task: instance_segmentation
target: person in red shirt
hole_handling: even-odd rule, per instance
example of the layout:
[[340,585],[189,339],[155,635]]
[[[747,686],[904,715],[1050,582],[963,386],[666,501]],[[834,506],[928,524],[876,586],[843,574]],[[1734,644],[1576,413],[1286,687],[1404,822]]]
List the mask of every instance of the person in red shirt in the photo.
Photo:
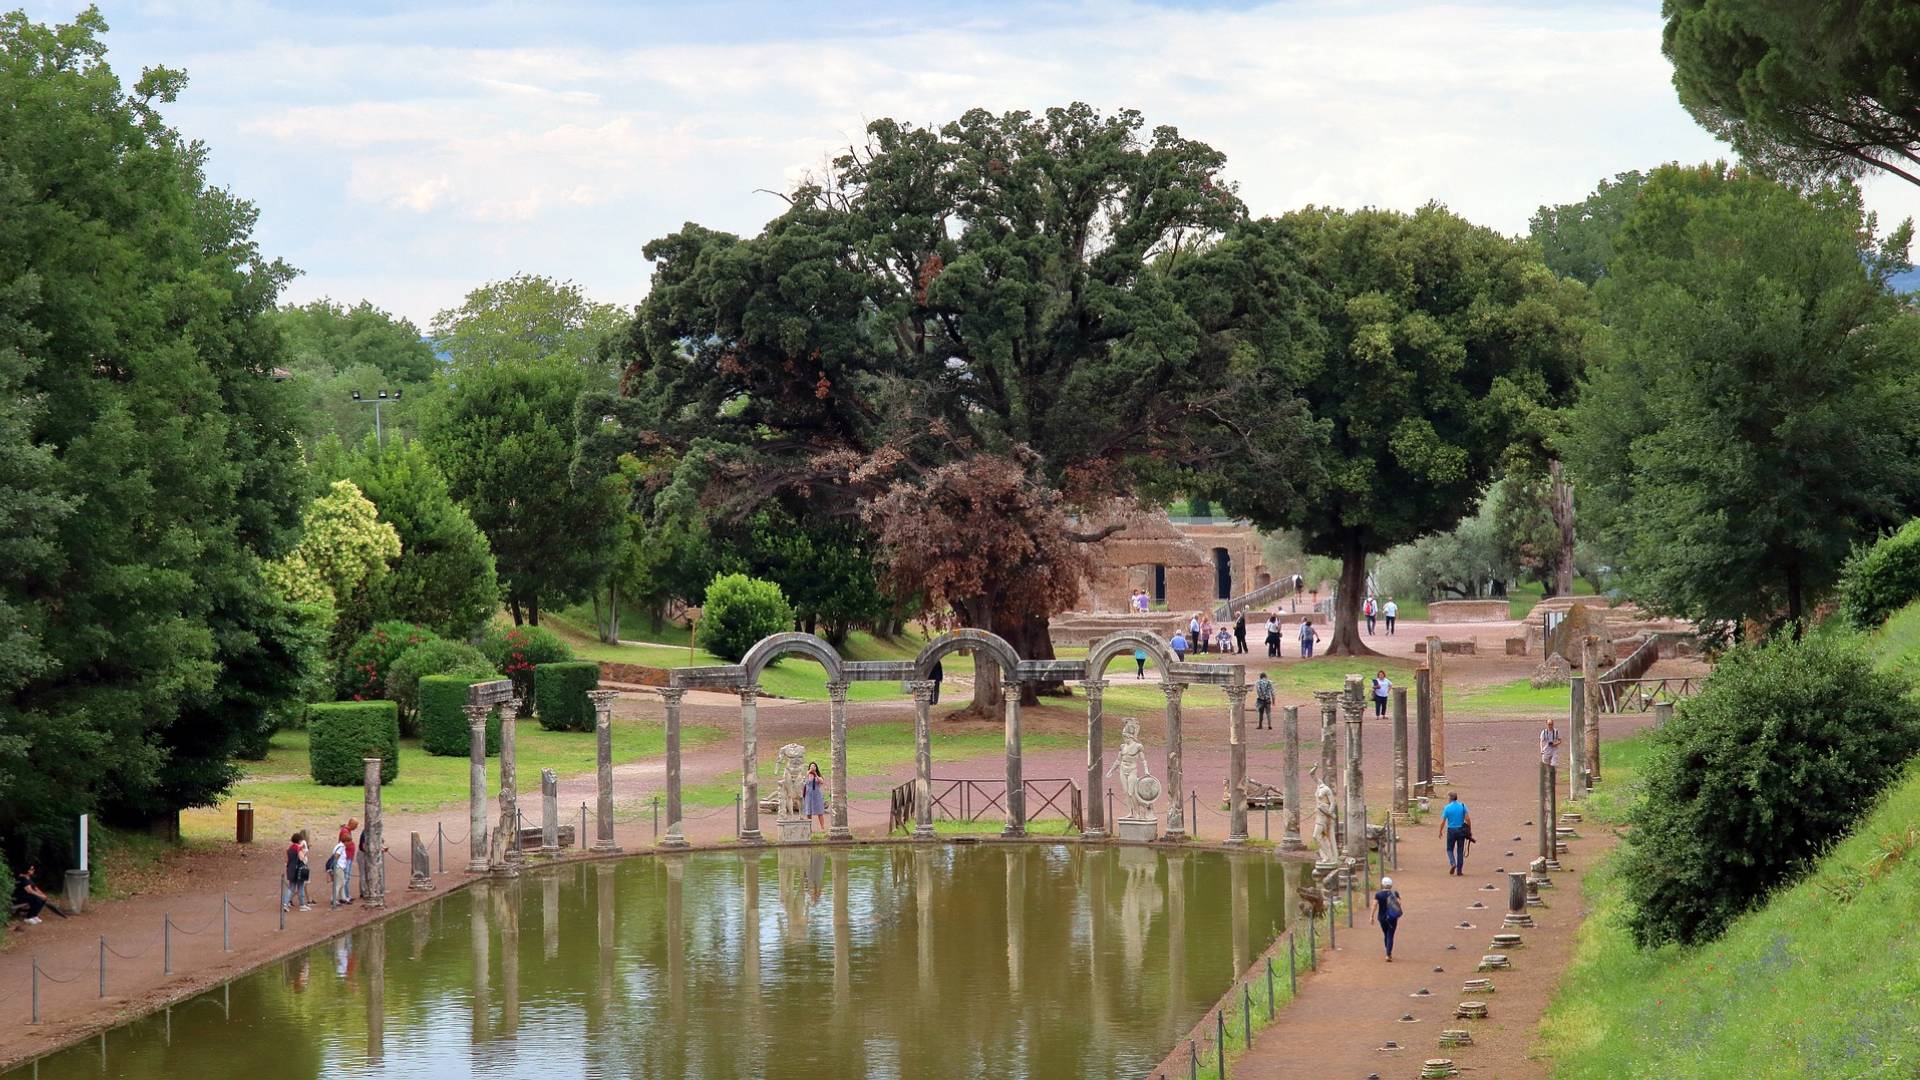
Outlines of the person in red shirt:
[[353,873],[357,851],[354,835],[359,826],[357,819],[350,818],[340,829],[339,838],[345,847],[345,863],[341,868],[345,881],[346,903],[353,903],[352,891]]

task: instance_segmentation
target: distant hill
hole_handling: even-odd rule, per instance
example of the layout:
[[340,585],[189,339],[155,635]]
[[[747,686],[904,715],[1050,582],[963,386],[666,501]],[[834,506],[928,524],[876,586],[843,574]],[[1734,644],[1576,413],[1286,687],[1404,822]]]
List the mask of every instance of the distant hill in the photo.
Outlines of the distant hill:
[[1895,292],[1901,294],[1911,294],[1920,292],[1920,267],[1915,268],[1889,277],[1889,286]]

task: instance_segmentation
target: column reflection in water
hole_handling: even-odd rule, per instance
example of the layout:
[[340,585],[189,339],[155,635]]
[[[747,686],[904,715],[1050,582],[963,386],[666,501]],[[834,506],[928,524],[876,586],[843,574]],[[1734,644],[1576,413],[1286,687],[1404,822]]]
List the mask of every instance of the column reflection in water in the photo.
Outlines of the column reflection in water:
[[419,961],[422,957],[431,934],[431,925],[432,913],[438,908],[434,904],[418,904],[411,910],[411,934],[409,955],[411,960]]
[[367,985],[366,998],[367,1020],[367,1060],[370,1065],[380,1065],[384,1058],[386,924],[376,924],[364,930],[363,961]]
[[1177,1019],[1184,1000],[1184,988],[1186,984],[1186,922],[1185,918],[1186,888],[1185,878],[1186,858],[1185,853],[1169,852],[1166,857],[1167,875],[1167,929],[1169,950],[1166,999],[1168,1015],[1168,1027],[1177,1026]]
[[1026,858],[1028,850],[1025,845],[1011,845],[1004,851],[1008,979],[1010,995],[1017,998],[1021,990],[1024,963],[1025,883]]
[[845,1021],[851,998],[849,887],[850,889],[848,850],[839,847],[831,853],[831,866],[833,879],[833,907],[832,914],[834,981],[834,1010],[836,1026]]
[[515,877],[504,887],[494,889],[495,915],[501,940],[502,1010],[499,1034],[508,1040],[518,1035],[520,995],[519,974],[519,911],[522,894],[521,880]]
[[549,961],[557,959],[559,951],[560,903],[560,879],[557,871],[549,870],[541,875],[543,931],[543,958]]
[[1108,1024],[1108,1001],[1102,990],[1107,978],[1104,956],[1111,946],[1107,914],[1107,879],[1114,869],[1113,855],[1109,851],[1075,848],[1082,855],[1080,880],[1085,898],[1088,926],[1088,1000],[1092,1006],[1091,1020],[1095,1033],[1106,1031]]
[[1144,968],[1146,944],[1156,917],[1163,908],[1163,897],[1156,878],[1161,857],[1152,849],[1126,845],[1113,853],[1125,875],[1119,924],[1126,969],[1125,984],[1138,986]]
[[[762,999],[761,915],[759,903],[761,858],[759,852],[746,852],[741,855],[743,876],[743,914],[741,964],[742,970],[741,999],[750,1006],[747,1010],[748,1031],[758,1034],[762,1026],[762,1009],[753,1006]],[[760,1045],[760,1039],[753,1038],[753,1044]]]
[[472,1040],[476,1046],[487,1042],[490,1038],[491,986],[490,937],[490,906],[489,887],[483,882],[468,887],[471,960]]
[[914,880],[913,889],[916,918],[916,958],[919,986],[923,1007],[930,1001],[933,992],[934,974],[934,934],[933,925],[934,851],[919,847],[912,852]]
[[685,1019],[686,983],[685,960],[685,930],[683,924],[683,882],[685,867],[682,859],[670,858],[664,861],[666,884],[666,939],[669,1013],[676,1032]]
[[1249,901],[1246,857],[1231,853],[1228,858],[1233,977],[1237,980],[1251,962],[1249,954]]
[[596,935],[596,992],[588,1019],[588,1031],[600,1031],[611,1027],[615,950],[616,909],[615,904],[615,866],[604,861],[593,866],[595,895]]

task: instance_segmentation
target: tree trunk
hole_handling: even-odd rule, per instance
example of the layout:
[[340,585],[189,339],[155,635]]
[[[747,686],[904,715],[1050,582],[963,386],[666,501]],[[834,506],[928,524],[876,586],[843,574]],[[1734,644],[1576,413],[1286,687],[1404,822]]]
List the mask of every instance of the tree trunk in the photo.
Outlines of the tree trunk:
[[519,626],[524,624],[523,613],[521,605],[517,597],[509,598],[509,608],[514,624]]
[[[1023,660],[1050,660],[1055,659],[1046,617],[1026,616],[1018,619],[1003,620],[1008,627],[1008,632],[1003,635]],[[1057,679],[1038,683],[1028,682],[1022,684],[1022,705],[1037,705],[1041,694],[1056,695],[1064,693],[1064,683]]]
[[1558,532],[1558,551],[1554,571],[1554,595],[1571,595],[1573,591],[1575,531],[1573,492],[1565,478],[1563,464],[1557,459],[1549,462],[1551,515]]
[[1374,656],[1380,655],[1365,644],[1361,634],[1362,609],[1366,578],[1365,564],[1366,552],[1357,537],[1349,537],[1344,546],[1341,575],[1336,597],[1334,621],[1324,656]]
[[[989,719],[1001,715],[1004,704],[998,663],[983,652],[975,651],[973,696],[970,705],[953,716],[959,719]],[[990,600],[983,596],[972,598],[964,602],[954,602],[952,606],[963,627],[994,631]]]
[[527,601],[527,608],[528,624],[537,627],[539,624],[539,610],[537,598],[532,598]]
[[1790,631],[1794,640],[1800,640],[1803,630],[1803,587],[1800,570],[1797,563],[1789,563],[1786,568],[1786,577],[1788,608],[1788,616]]

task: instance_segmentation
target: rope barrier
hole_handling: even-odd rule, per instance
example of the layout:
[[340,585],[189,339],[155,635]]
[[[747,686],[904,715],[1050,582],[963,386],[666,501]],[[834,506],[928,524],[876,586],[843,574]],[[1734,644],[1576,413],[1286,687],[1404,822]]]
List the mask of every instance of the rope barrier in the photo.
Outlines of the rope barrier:
[[38,965],[36,960],[34,966],[40,977],[45,978],[57,984],[69,984],[75,982],[84,972],[78,973],[67,978],[61,978],[54,975],[47,969]]
[[107,952],[116,957],[125,960],[135,960],[143,957],[151,953],[153,947],[151,943],[146,949],[131,955],[121,953],[116,950],[109,944],[105,946]]
[[223,898],[228,907],[237,912],[244,915],[250,915],[258,913],[259,908],[245,908],[231,901],[231,898]]
[[[213,921],[210,917],[198,930],[190,930],[176,923],[171,924],[173,930],[193,936],[206,932],[211,926]],[[167,917],[170,923],[170,916]]]

